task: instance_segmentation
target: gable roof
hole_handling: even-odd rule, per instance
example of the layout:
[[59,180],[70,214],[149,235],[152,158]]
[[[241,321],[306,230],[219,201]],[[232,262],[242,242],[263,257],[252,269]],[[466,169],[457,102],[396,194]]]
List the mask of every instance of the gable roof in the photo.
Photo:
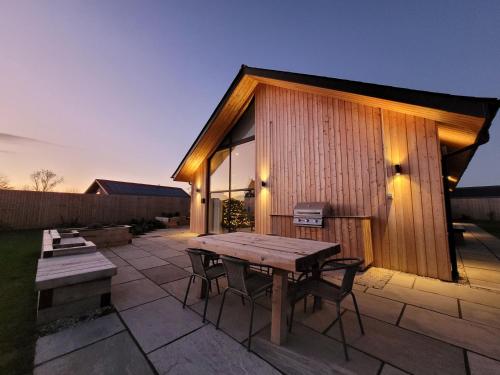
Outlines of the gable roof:
[[500,197],[500,185],[494,185],[490,186],[483,186],[465,187],[457,188],[452,192],[451,197],[454,198],[473,198]]
[[189,198],[189,195],[181,188],[157,185],[153,185],[137,183],[116,181],[103,179],[96,179],[85,192],[87,194],[95,194],[100,187],[107,195],[135,195],[148,196],[171,197]]
[[[480,141],[484,143],[488,140],[488,129],[500,105],[500,100],[493,98],[481,98],[446,94],[368,83],[304,74],[242,66],[225,94],[172,176],[174,180],[189,181],[202,162],[206,159],[241,114],[259,83],[333,96],[349,101],[358,102],[376,107],[386,108],[434,120],[443,126],[443,141],[448,140],[451,148],[456,149],[476,143]],[[474,153],[475,149],[460,158],[456,158],[455,174],[460,177]],[[461,143],[453,144],[453,133],[464,135]]]

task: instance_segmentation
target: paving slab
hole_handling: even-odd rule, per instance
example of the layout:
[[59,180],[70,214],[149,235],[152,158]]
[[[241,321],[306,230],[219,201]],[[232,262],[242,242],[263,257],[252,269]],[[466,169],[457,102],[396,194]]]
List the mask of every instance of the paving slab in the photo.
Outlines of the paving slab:
[[187,277],[190,275],[187,271],[174,265],[166,265],[152,268],[142,271],[142,273],[159,285]]
[[407,372],[403,371],[392,366],[386,363],[385,363],[380,374],[381,375],[404,375],[408,374]]
[[78,325],[53,334],[41,337],[36,341],[36,347],[34,364],[37,365],[52,359],[73,351],[113,335],[125,329],[125,328],[116,314],[110,314]]
[[167,248],[156,248],[154,249],[148,249],[147,251],[152,255],[160,258],[165,260],[168,258],[170,258],[183,255],[183,252]]
[[475,254],[467,253],[462,255],[462,260],[465,267],[471,267],[479,269],[483,269],[495,271],[500,272],[500,261],[493,255],[491,253],[487,254]]
[[410,288],[412,288],[415,281],[416,276],[404,273],[402,273],[398,272],[393,275],[392,276],[388,283],[403,287]]
[[118,311],[126,309],[158,299],[168,295],[163,289],[148,279],[140,279],[117,285],[112,286],[112,302]]
[[172,257],[167,259],[168,262],[183,268],[191,266],[191,262],[189,256],[185,255],[180,255],[182,256],[178,256]]
[[381,362],[353,348],[349,348],[350,361],[345,360],[342,344],[332,339],[298,323],[291,334],[289,334],[286,343],[280,347],[269,342],[270,332],[269,327],[253,337],[252,342],[252,350],[267,361],[284,373],[289,375],[300,374],[377,374]]
[[[361,314],[373,317],[385,321],[389,323],[396,324],[402,310],[404,304],[393,300],[366,293],[355,293],[359,309]],[[349,296],[344,299],[341,306],[342,306],[352,311],[355,311],[354,305],[351,297]]]
[[417,306],[448,314],[454,316],[459,317],[457,300],[455,298],[449,297],[414,289],[410,289],[394,285],[388,284],[382,289],[377,289],[371,288],[367,290],[367,293]]
[[244,347],[222,332],[216,330],[212,325],[207,325],[192,333],[150,354],[149,357],[159,374],[193,374],[205,375],[232,374],[236,375],[243,374],[252,374],[261,375],[280,374],[272,366],[254,354],[247,351]]
[[146,375],[154,373],[146,359],[133,341],[128,332],[122,332],[91,345],[44,363],[34,369],[34,375],[88,375],[137,374]]
[[102,249],[98,251],[101,252],[106,258],[110,259],[118,256],[111,250],[109,249]]
[[157,257],[153,256],[148,256],[146,257],[133,259],[129,259],[128,262],[134,267],[139,270],[143,270],[155,267],[166,265],[168,264],[167,262]]
[[193,331],[203,325],[201,318],[195,313],[189,309],[183,309],[181,303],[172,297],[167,297],[148,303],[144,304],[128,310],[121,313],[122,318],[143,350],[148,353]]
[[426,278],[417,278],[414,287],[416,289],[456,298],[490,306],[500,308],[500,301],[499,294],[494,292],[472,288],[464,285],[460,285],[455,283],[445,282],[438,280]]
[[[398,368],[414,374],[465,374],[464,358],[462,349],[432,338],[368,317],[364,317],[363,322],[365,330],[365,336],[360,333],[356,316],[353,312],[348,311],[342,315],[347,342],[352,346]],[[327,334],[340,340],[339,324],[335,323]],[[448,320],[452,318],[447,316]]]
[[485,289],[489,291],[498,292],[496,293],[500,292],[500,283],[496,283],[482,280],[469,278],[469,283],[472,288],[478,288]]
[[487,375],[500,374],[500,362],[493,359],[488,358],[472,352],[467,352],[470,370],[471,375]]
[[145,276],[133,267],[129,265],[121,267],[117,267],[117,275],[115,275],[112,279],[112,285],[120,284],[123,283],[131,281],[145,278]]
[[480,323],[493,327],[500,328],[500,309],[484,305],[474,303],[466,301],[461,301],[460,304],[461,305],[462,317],[463,319]]
[[117,256],[108,259],[116,266],[119,267],[127,266],[130,264],[123,259]]
[[147,252],[136,247],[131,245],[127,245],[114,251],[117,255],[126,260],[139,258],[151,255]]
[[486,269],[475,268],[466,266],[465,269],[466,273],[469,278],[475,279],[482,280],[495,283],[500,283],[500,272],[495,271]]
[[[247,339],[250,320],[250,305],[249,301],[245,301],[245,305],[242,304],[241,298],[231,293],[227,293],[226,299],[220,323],[221,330],[240,342],[242,342]],[[253,332],[254,334],[271,322],[271,312],[256,303],[255,308],[253,326]],[[222,297],[219,295],[213,298],[210,298],[207,310],[207,319],[215,325]],[[203,314],[204,300],[190,307],[200,315]]]
[[[336,305],[327,301],[323,301],[321,309],[316,309],[313,313],[313,302],[314,300],[310,295],[307,300],[307,308],[305,313],[303,301],[298,302],[295,307],[294,318],[294,322],[297,321],[317,332],[322,333],[331,326],[337,317]],[[346,308],[341,308],[341,314],[345,309]],[[268,298],[269,302],[271,299],[269,296]],[[271,309],[270,303],[268,308]]]
[[[187,288],[187,284],[189,280],[189,276],[188,278],[179,279],[169,283],[163,284],[160,286],[165,290],[180,301],[183,301]],[[187,301],[187,305],[191,305],[197,303],[201,301],[200,297],[200,290],[202,283],[200,279],[196,279],[190,288]],[[221,292],[227,286],[227,282],[225,278],[219,278],[219,284]],[[213,282],[212,288],[212,292],[209,293],[212,298],[218,294],[215,282]]]
[[490,327],[461,319],[451,317],[431,311],[411,306],[407,306],[401,319],[400,326],[449,343],[491,357],[500,359],[500,329]]

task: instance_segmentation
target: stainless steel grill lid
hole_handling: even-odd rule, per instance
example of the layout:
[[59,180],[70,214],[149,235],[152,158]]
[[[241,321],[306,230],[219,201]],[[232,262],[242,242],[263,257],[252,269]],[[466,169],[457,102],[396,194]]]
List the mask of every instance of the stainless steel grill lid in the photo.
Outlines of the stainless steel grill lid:
[[300,202],[295,206],[293,214],[293,223],[298,226],[313,227],[322,227],[324,222],[324,217],[329,216],[331,212],[331,208],[328,202]]

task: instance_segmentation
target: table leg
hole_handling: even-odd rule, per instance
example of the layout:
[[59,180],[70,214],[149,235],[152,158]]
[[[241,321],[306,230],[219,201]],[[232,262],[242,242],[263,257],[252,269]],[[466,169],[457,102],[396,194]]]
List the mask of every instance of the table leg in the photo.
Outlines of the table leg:
[[272,306],[271,335],[271,342],[277,345],[280,345],[286,342],[287,335],[286,314],[288,305],[287,301],[288,285],[288,273],[289,272],[277,269],[273,269],[273,283]]

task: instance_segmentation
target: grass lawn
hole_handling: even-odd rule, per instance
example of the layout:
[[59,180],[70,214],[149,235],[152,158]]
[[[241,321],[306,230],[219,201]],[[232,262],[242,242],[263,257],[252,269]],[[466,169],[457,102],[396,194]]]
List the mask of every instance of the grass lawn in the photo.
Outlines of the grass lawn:
[[31,373],[34,355],[34,348],[36,337],[36,327],[35,323],[36,311],[36,294],[34,290],[34,281],[37,261],[40,251],[42,235],[42,230],[0,232],[0,343],[0,374],[22,374]]
[[474,221],[474,223],[481,227],[484,230],[497,237],[498,238],[500,238],[500,221]]

